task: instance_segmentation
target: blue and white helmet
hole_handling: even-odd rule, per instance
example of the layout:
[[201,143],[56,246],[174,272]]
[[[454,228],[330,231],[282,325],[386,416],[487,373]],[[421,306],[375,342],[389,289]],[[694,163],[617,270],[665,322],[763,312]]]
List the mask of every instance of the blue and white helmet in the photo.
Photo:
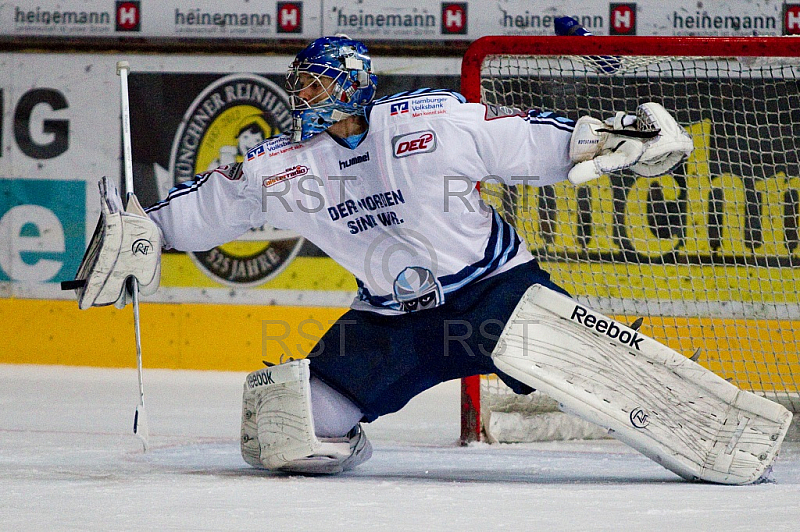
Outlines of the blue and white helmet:
[[[366,106],[372,102],[376,94],[377,77],[372,71],[371,59],[365,45],[342,34],[320,38],[314,41],[297,55],[287,74],[286,88],[289,95],[293,114],[292,129],[292,142],[300,142],[324,131],[337,122],[354,115],[364,115]],[[317,97],[308,102],[300,96],[302,90],[313,83],[318,83],[326,90]]]

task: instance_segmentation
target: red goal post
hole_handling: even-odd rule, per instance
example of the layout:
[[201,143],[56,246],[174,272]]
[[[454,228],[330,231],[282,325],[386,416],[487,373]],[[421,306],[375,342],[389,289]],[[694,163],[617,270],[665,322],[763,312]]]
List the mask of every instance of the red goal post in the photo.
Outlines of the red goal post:
[[[797,412],[800,407],[800,235],[800,41],[793,37],[554,37],[486,36],[472,43],[462,61],[461,93],[471,102],[551,110],[575,119],[584,114],[606,119],[618,110],[633,111],[638,103],[657,101],[670,110],[695,139],[695,153],[671,175],[644,179],[625,172],[579,187],[567,185],[527,191],[528,202],[514,187],[505,187],[495,208],[514,224],[527,245],[558,284],[595,309],[625,321],[644,316],[643,332],[689,356],[700,347],[700,362],[737,385],[776,400]],[[483,425],[480,411],[486,412],[487,386],[478,376],[462,380],[462,442],[479,440]],[[504,411],[516,410],[513,400],[502,405]]]

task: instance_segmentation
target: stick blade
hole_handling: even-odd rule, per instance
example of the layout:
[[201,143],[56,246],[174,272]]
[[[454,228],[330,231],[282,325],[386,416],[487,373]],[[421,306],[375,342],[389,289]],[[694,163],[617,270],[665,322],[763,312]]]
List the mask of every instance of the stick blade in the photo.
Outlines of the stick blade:
[[149,429],[146,412],[143,403],[140,403],[136,409],[134,420],[133,431],[141,440],[143,445],[143,451],[147,452],[149,445]]

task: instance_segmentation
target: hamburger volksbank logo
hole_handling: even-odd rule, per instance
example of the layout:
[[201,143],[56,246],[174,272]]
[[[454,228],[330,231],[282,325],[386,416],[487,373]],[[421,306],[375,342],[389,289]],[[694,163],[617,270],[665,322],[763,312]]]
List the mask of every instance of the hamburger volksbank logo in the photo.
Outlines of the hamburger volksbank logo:
[[[176,183],[192,179],[196,174],[203,173],[221,166],[243,161],[248,151],[269,137],[289,129],[291,124],[288,96],[279,86],[260,76],[249,74],[233,74],[222,78],[209,85],[196,97],[185,114],[174,140],[170,160],[170,171]],[[296,233],[263,227],[250,231],[235,241],[205,252],[189,253],[197,266],[214,280],[230,286],[247,287],[263,284],[284,269],[296,255],[304,241]]]

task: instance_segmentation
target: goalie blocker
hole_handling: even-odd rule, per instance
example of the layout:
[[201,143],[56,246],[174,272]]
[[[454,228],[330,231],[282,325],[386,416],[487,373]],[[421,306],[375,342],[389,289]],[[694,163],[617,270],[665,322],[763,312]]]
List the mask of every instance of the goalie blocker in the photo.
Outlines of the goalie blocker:
[[508,322],[492,354],[493,360],[500,370],[552,397],[561,409],[603,427],[611,435],[684,478],[727,484],[749,484],[767,477],[793,417],[783,406],[738,388],[683,355],[612,319],[590,310],[571,299],[539,285],[533,285],[523,296]]
[[159,230],[144,212],[135,195],[130,193],[126,210],[122,206],[122,201],[115,185],[104,176],[98,183],[101,200],[101,215],[94,233],[80,265],[74,281],[62,282],[61,289],[75,289],[80,309],[84,310],[94,306],[104,306],[112,304],[121,309],[130,301],[128,278],[137,278],[139,292],[144,295],[151,295],[157,291],[160,280],[161,236]]

